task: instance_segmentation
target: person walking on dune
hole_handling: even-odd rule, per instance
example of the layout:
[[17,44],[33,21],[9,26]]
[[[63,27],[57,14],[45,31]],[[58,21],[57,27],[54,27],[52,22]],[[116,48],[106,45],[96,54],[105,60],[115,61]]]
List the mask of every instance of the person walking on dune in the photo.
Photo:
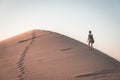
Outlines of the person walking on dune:
[[88,46],[90,51],[92,51],[94,40],[92,32],[93,31],[89,31],[88,38],[87,43],[88,41]]

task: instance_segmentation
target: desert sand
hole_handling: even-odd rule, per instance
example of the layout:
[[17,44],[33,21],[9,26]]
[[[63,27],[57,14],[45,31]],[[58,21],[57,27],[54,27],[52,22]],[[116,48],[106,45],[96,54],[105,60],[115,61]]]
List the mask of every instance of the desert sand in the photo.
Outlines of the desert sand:
[[37,30],[32,30],[30,31],[29,31],[13,37],[0,42],[0,80],[120,80],[120,62],[100,51],[96,49],[94,49],[91,53],[88,49],[88,46],[85,44],[81,42],[66,36],[53,32],[49,31]]

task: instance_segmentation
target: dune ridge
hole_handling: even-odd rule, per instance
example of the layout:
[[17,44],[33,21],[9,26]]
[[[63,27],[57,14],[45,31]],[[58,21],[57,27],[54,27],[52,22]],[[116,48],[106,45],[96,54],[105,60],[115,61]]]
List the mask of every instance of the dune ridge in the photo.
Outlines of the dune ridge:
[[120,65],[119,61],[118,61],[102,52],[97,50],[98,49],[94,49],[93,52],[89,52],[88,47],[87,45],[69,37],[54,32],[39,30],[31,30],[29,31],[21,34],[6,40],[0,42],[0,66],[1,70],[0,71],[0,80],[119,80],[120,78]]

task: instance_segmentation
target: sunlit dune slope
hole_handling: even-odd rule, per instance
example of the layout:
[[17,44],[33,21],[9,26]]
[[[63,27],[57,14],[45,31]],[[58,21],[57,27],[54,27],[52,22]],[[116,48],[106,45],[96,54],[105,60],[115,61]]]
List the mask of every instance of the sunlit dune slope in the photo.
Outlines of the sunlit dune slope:
[[89,52],[87,45],[84,44],[76,40],[60,34],[54,32],[39,30],[33,30],[26,32],[8,39],[0,42],[0,80],[120,80],[120,64],[118,61],[95,49],[94,48],[93,52]]

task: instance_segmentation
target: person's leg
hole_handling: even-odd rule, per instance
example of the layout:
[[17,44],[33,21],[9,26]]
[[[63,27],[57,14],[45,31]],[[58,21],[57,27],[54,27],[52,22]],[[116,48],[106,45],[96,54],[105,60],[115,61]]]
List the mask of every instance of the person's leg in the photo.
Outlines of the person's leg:
[[93,43],[91,41],[91,52],[93,48]]
[[89,50],[92,51],[91,45],[92,47],[91,41],[89,45],[91,46],[89,46]]
[[90,49],[90,40],[88,43],[89,51]]

